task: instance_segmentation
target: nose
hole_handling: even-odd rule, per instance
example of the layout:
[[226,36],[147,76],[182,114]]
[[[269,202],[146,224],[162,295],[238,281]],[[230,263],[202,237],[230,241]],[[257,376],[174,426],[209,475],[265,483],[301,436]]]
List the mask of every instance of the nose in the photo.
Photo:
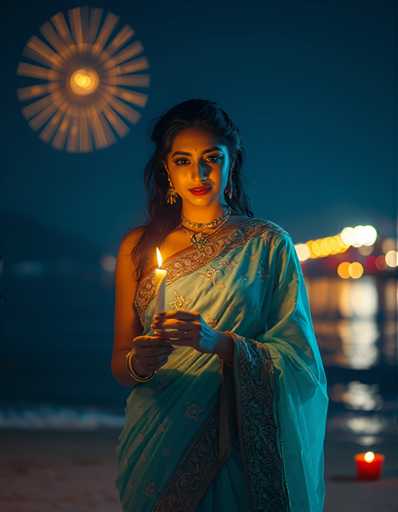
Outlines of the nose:
[[197,164],[192,166],[192,177],[191,175],[192,182],[199,182],[206,181],[209,173],[210,167],[205,164],[207,163],[201,161]]

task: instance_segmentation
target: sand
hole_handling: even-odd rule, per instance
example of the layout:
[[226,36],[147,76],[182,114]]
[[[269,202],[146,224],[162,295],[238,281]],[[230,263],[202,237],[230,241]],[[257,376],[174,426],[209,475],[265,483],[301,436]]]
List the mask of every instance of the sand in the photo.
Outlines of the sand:
[[[119,430],[85,431],[7,430],[3,428],[0,432],[0,512],[121,512],[115,485],[116,471],[116,457],[115,450]],[[343,438],[341,434],[328,432],[325,446],[327,493],[325,512],[375,512],[398,512],[398,449],[393,442],[393,438],[385,440],[380,448],[388,455],[382,479],[374,482],[356,482],[352,456],[358,449],[352,441]]]

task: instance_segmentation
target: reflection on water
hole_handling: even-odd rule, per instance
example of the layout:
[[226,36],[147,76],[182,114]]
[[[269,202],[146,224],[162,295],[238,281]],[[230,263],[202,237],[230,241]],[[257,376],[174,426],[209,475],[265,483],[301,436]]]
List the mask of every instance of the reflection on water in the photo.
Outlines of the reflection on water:
[[336,432],[363,448],[377,446],[386,435],[398,436],[398,359],[397,310],[398,297],[397,278],[365,276],[359,280],[344,280],[332,278],[318,278],[306,279],[315,329],[327,375],[330,400],[328,430]]
[[338,322],[336,326],[338,335],[342,343],[342,351],[346,360],[346,365],[357,369],[368,368],[376,363],[378,354],[376,344],[379,334],[377,327],[374,321],[367,319],[362,320],[344,321]]
[[365,276],[361,279],[350,281],[332,278],[307,279],[307,289],[309,294],[316,333],[322,352],[324,362],[326,366],[340,366],[355,369],[368,369],[376,365],[383,364],[396,366],[398,358],[397,319],[397,309],[398,295],[397,280],[393,278],[377,278],[373,276]]
[[371,415],[362,415],[355,412],[345,412],[341,414],[329,416],[327,427],[328,432],[337,433],[340,439],[344,439],[352,442],[362,448],[368,447],[372,449],[381,444],[382,440],[388,438],[395,442],[398,432],[396,419],[388,415],[375,414]]
[[339,383],[334,385],[329,394],[331,399],[337,402],[341,402],[348,406],[351,409],[368,411],[381,409],[383,404],[383,400],[380,394],[378,385],[368,385],[355,380],[344,385]]
[[[23,268],[20,274],[5,274],[0,291],[4,298],[1,306],[3,319],[0,352],[0,425],[13,423],[39,425],[62,423],[91,424],[113,422],[97,415],[85,416],[83,412],[74,413],[51,408],[55,404],[59,407],[92,404],[123,414],[124,401],[129,392],[129,388],[121,388],[114,380],[110,371],[110,362],[113,339],[113,275],[109,272],[98,272],[87,266],[80,270],[66,263],[50,274],[41,272],[39,267]],[[333,277],[306,278],[314,325],[327,375],[330,399],[330,412],[344,412],[338,423],[331,422],[331,428],[343,428],[355,435],[365,445],[371,446],[378,434],[377,425],[384,427],[385,414],[396,417],[398,408],[397,278],[366,275],[356,280],[345,280]],[[45,403],[50,408],[33,413],[29,407],[34,403]],[[8,407],[23,401],[18,412]]]

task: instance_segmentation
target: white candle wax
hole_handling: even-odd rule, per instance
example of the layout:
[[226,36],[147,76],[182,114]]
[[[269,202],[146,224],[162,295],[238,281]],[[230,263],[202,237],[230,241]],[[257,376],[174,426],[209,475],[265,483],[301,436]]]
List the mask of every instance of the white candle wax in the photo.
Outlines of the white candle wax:
[[165,311],[165,294],[166,286],[165,288],[166,282],[167,270],[165,269],[156,268],[155,273],[157,285],[157,294],[155,306],[155,314],[161,312]]

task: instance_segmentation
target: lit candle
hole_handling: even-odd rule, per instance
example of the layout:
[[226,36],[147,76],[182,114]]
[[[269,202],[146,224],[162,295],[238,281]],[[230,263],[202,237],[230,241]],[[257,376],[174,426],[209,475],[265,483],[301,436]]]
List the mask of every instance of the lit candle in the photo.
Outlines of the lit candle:
[[356,462],[357,479],[362,480],[376,480],[380,478],[383,466],[384,460],[384,455],[370,451],[366,452],[357,453],[354,458]]
[[156,284],[157,282],[156,300],[154,314],[165,311],[165,293],[166,287],[165,289],[166,282],[167,270],[160,268],[162,265],[162,257],[159,249],[156,246],[156,253],[158,266],[155,270]]

